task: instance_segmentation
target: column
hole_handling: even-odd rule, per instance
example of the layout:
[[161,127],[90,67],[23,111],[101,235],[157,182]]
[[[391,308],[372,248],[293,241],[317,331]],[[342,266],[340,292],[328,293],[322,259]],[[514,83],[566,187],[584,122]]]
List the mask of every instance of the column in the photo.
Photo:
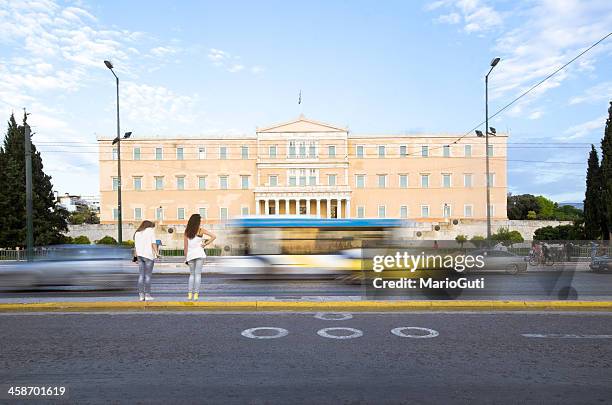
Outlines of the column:
[[275,199],[275,210],[274,214],[278,216],[280,213],[280,208],[279,204],[280,200],[279,199]]
[[269,199],[266,198],[264,201],[265,202],[264,207],[265,207],[264,210],[264,215],[269,215]]
[[328,219],[331,218],[331,199],[329,198],[326,199],[327,211],[327,217]]
[[261,200],[260,199],[256,199],[256,215],[260,215],[260,204]]
[[317,198],[316,212],[317,218],[321,218],[321,199],[319,198]]
[[350,209],[350,203],[351,201],[349,197],[347,200],[346,198],[346,218],[351,218]]
[[312,199],[308,198],[306,200],[306,215],[310,215],[310,204],[311,200]]
[[290,207],[290,200],[286,198],[284,201],[285,201],[285,215],[289,215],[290,211],[289,213]]

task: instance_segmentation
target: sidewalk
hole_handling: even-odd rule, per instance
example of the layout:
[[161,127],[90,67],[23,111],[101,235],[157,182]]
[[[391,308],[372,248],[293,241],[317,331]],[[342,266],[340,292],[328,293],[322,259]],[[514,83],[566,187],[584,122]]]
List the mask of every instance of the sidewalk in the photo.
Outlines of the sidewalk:
[[289,301],[267,300],[235,301],[200,301],[196,302],[182,301],[154,301],[150,302],[128,301],[98,301],[92,302],[74,301],[27,303],[0,304],[0,312],[70,312],[97,311],[249,311],[289,311],[308,312],[312,311],[349,312],[369,311],[373,312],[400,311],[529,311],[537,310],[554,311],[612,311],[612,301],[477,301],[473,300],[457,301],[373,301],[363,300],[347,301],[344,296],[342,301]]

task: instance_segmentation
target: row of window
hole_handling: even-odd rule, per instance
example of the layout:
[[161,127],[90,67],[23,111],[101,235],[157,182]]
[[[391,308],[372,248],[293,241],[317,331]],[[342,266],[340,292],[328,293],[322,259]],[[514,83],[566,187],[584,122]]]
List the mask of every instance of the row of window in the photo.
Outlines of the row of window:
[[[465,204],[463,207],[463,217],[469,218],[474,216],[474,204]],[[431,217],[430,205],[420,205],[420,218],[426,218]],[[442,207],[442,217],[449,218],[453,216],[452,206],[445,203]],[[378,205],[376,214],[380,218],[387,218],[387,209],[386,205]],[[186,208],[178,207],[176,213],[176,220],[185,220],[187,216]],[[165,210],[161,207],[155,208],[155,220],[165,220]],[[133,208],[133,220],[143,220],[143,208]],[[399,218],[409,218],[408,205],[400,205]],[[227,207],[219,207],[219,219],[224,220],[228,219],[229,212]],[[366,218],[366,210],[365,206],[356,206],[356,216],[359,218]],[[208,208],[199,208],[198,213],[204,219],[208,218]],[[248,206],[242,206],[239,215],[246,216],[250,215],[250,211]],[[118,221],[118,211],[115,207],[113,210],[113,219]],[[494,215],[494,206],[490,205],[491,215]]]
[[[287,157],[291,159],[304,158],[314,159],[318,157],[318,145],[314,142],[307,142],[289,141]],[[389,147],[385,145],[377,145],[377,157],[384,158],[389,154]],[[228,159],[228,146],[219,146],[217,158],[223,160]],[[175,160],[185,160],[185,147],[175,147]],[[278,145],[270,145],[268,148],[268,157],[274,159],[278,157]],[[197,148],[196,157],[201,160],[207,159],[207,148],[202,146]],[[360,158],[365,158],[365,145],[357,145],[355,148],[355,157]],[[249,146],[240,146],[240,159],[250,159]],[[164,147],[156,147],[154,154],[155,160],[164,160]],[[327,157],[332,158],[337,157],[336,150],[336,145],[327,145]],[[421,145],[420,157],[429,157],[431,148],[429,145]],[[133,160],[141,160],[142,156],[141,147],[133,147]],[[442,145],[442,157],[451,157],[451,145]],[[408,156],[408,145],[399,145],[399,156],[404,157]],[[472,157],[472,145],[464,145],[463,157]],[[113,160],[117,160],[118,156],[118,149],[114,148],[112,154]],[[489,145],[488,150],[488,156],[493,157],[493,145]]]
[[[320,185],[318,175],[312,168],[307,174],[298,169],[290,172],[287,185],[292,186]],[[449,188],[453,187],[453,175],[442,173],[440,187],[445,188]],[[384,174],[377,175],[377,188],[389,188],[389,175]],[[218,178],[218,189],[225,190],[229,189],[229,175],[220,175]],[[154,176],[154,190],[165,190],[165,176]],[[186,176],[176,176],[175,181],[175,190],[186,190]],[[474,175],[470,173],[463,173],[463,187],[468,188],[475,186],[473,180]],[[366,175],[358,173],[355,177],[355,188],[366,188]],[[409,178],[407,174],[400,174],[398,177],[398,188],[409,188]],[[240,175],[240,189],[251,189],[250,179],[250,175]],[[432,175],[428,174],[420,174],[420,188],[430,188],[430,179]],[[133,189],[139,191],[143,189],[143,177],[136,175],[133,179]],[[204,190],[208,189],[207,176],[198,176],[198,190]],[[269,175],[268,178],[267,186],[272,187],[279,186],[279,175]],[[337,174],[327,174],[327,186],[337,186]],[[495,173],[490,173],[488,183],[490,187],[495,187]],[[113,176],[112,187],[115,192],[118,188],[118,178]]]
[[[138,207],[133,209],[133,220],[141,220],[145,219],[143,216],[143,209]],[[165,211],[163,207],[159,207],[155,209],[155,220],[165,220]],[[176,219],[181,220],[185,220],[187,215],[186,208],[179,207],[177,208]],[[219,218],[223,220],[228,219],[228,213],[229,211],[227,207],[219,207]],[[204,219],[208,218],[208,209],[203,207],[198,209],[199,215]],[[245,206],[241,208],[241,215],[246,216],[250,214],[249,207]],[[113,219],[118,221],[118,209],[114,207],[113,212]]]

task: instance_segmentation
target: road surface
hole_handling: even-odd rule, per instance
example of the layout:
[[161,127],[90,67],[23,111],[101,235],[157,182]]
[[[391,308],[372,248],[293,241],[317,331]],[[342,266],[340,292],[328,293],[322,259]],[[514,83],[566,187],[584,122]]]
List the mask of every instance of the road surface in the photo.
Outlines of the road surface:
[[[2,385],[61,385],[69,387],[67,402],[94,403],[108,402],[157,404],[182,403],[239,404],[360,403],[518,403],[549,404],[606,403],[612,398],[612,313],[392,313],[319,314],[303,313],[181,313],[0,314],[2,337],[0,380]],[[258,339],[247,336],[281,336],[276,338]],[[249,328],[280,328],[254,331],[250,334]],[[357,336],[353,338],[338,339],[329,336]],[[0,402],[10,403],[3,392]],[[326,328],[352,328],[340,330],[323,330]]]
[[[364,286],[333,279],[307,279],[302,276],[283,280],[263,279],[245,279],[224,275],[204,275],[203,279],[201,299],[209,300],[228,299],[358,299],[417,299],[448,298],[427,295],[422,292],[414,291],[385,292],[373,295],[366,292]],[[592,300],[612,300],[612,274],[599,274],[588,272],[549,272],[533,272],[516,275],[496,274],[492,273],[475,275],[472,277],[484,277],[486,289],[465,291],[454,298],[459,299],[490,299],[519,300],[568,299],[567,289],[571,288],[574,293],[569,295],[569,299]],[[125,291],[87,291],[70,289],[15,291],[0,291],[0,302],[32,302],[66,300],[133,300],[135,296],[135,278],[133,283],[126,285]],[[152,292],[154,297],[159,300],[185,300],[188,275],[167,275],[154,273]]]

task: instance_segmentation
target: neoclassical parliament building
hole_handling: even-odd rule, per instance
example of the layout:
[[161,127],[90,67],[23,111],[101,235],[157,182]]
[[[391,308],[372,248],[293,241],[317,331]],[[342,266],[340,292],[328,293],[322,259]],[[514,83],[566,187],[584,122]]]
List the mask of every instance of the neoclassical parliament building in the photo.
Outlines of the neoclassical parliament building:
[[[486,181],[491,185],[491,214],[493,219],[506,219],[507,169],[507,136],[500,134],[489,138],[489,150],[485,150],[485,138],[474,135],[438,134],[354,134],[347,129],[309,119],[303,116],[291,121],[256,129],[255,134],[239,136],[232,135],[180,137],[152,136],[137,136],[121,141],[122,195],[122,220],[128,223],[148,219],[169,224],[184,224],[192,213],[199,213],[211,224],[241,216],[258,215],[306,215],[323,218],[400,218],[428,222],[486,218]],[[117,221],[118,152],[110,137],[99,137],[101,222],[110,224]],[[486,178],[485,155],[489,153],[490,177]]]

